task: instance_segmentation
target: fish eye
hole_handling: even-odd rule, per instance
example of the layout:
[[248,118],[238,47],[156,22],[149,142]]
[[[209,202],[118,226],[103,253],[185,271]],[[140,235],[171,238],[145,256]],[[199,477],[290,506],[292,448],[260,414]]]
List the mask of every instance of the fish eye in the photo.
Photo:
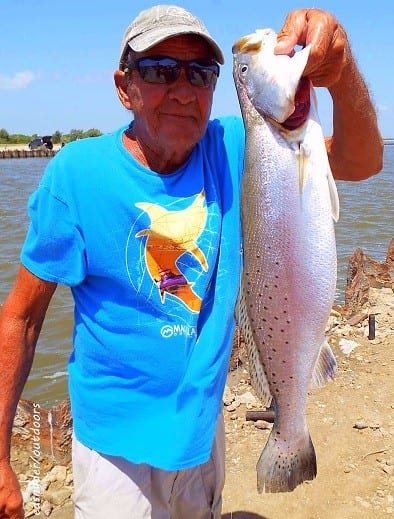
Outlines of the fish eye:
[[239,71],[241,75],[245,76],[248,70],[248,65],[244,64],[241,64],[239,68]]

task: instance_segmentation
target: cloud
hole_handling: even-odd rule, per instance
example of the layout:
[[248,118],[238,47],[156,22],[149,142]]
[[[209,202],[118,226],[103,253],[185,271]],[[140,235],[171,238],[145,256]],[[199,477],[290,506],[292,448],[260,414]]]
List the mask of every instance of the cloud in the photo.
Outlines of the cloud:
[[18,89],[25,88],[35,79],[35,75],[30,71],[24,71],[16,73],[14,76],[6,76],[0,74],[0,89],[6,90],[13,90]]

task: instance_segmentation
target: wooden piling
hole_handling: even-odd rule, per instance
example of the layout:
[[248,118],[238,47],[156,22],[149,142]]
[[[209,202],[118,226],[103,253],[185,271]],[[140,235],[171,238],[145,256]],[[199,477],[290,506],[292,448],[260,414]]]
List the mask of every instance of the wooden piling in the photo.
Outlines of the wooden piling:
[[57,150],[55,149],[50,150],[46,148],[32,150],[20,149],[13,148],[11,149],[0,149],[0,159],[21,158],[48,157],[52,157],[56,154]]

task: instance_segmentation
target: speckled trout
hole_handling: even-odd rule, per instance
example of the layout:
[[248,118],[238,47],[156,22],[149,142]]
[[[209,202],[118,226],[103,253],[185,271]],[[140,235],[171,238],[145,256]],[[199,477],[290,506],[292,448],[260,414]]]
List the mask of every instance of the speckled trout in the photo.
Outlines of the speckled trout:
[[311,48],[306,47],[292,57],[273,54],[277,35],[270,29],[263,29],[242,38],[233,46],[234,62],[233,73],[246,130],[246,152],[242,190],[242,214],[244,271],[237,311],[238,323],[247,344],[252,384],[264,405],[273,405],[275,412],[274,426],[257,464],[257,487],[259,492],[289,492],[302,482],[315,478],[317,472],[315,452],[306,421],[307,394],[310,386],[321,386],[334,375],[336,367],[335,359],[325,339],[324,332],[333,303],[336,286],[336,252],[334,223],[338,218],[339,207],[337,191],[329,165],[323,134],[318,117],[316,96],[310,81],[301,77]]

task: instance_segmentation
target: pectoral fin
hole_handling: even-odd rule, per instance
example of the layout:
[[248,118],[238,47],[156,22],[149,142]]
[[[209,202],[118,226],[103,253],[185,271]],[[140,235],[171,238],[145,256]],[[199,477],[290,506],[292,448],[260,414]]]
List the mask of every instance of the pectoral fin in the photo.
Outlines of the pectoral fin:
[[337,222],[339,218],[339,199],[336,184],[332,175],[332,173],[330,169],[327,175],[328,179],[329,191],[330,195],[331,205],[332,216],[334,221]]
[[322,344],[319,355],[312,374],[311,387],[316,387],[314,388],[322,387],[330,380],[334,378],[336,372],[337,366],[336,360],[334,355],[328,343],[324,337]]

